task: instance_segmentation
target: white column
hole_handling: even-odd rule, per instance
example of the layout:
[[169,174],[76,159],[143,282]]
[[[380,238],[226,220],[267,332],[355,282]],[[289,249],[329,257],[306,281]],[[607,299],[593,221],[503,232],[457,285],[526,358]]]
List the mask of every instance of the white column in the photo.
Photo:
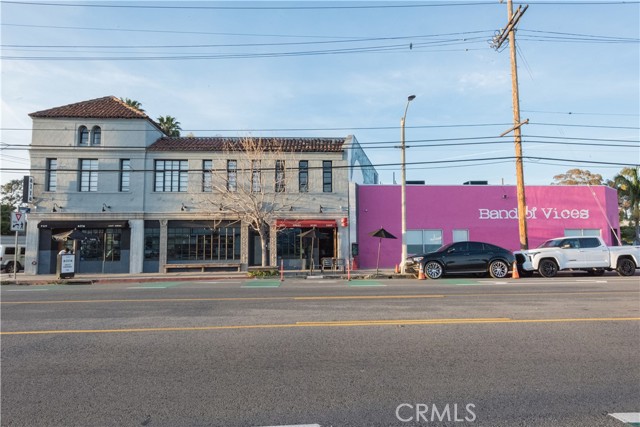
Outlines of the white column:
[[25,258],[24,273],[27,275],[33,275],[37,274],[38,268],[39,238],[39,228],[38,228],[40,221],[35,220],[27,221],[27,229],[25,243]]
[[141,273],[143,272],[144,252],[144,220],[129,220],[130,230],[130,260],[129,273],[134,274]]

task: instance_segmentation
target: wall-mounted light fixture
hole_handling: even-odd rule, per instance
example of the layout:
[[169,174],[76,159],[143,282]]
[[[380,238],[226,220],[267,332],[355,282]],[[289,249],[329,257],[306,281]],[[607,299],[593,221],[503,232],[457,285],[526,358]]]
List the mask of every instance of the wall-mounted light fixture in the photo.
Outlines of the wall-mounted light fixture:
[[107,203],[103,203],[102,210],[102,212],[106,212],[106,211],[111,209],[111,206],[107,205],[105,204]]
[[56,203],[54,203],[52,210],[53,213],[58,212],[58,209],[63,209],[63,206],[61,206]]
[[181,206],[181,211],[186,211],[187,209],[187,205],[186,207],[184,203],[182,203]]
[[320,205],[319,212],[319,213],[323,213],[325,208],[324,207]]
[[220,205],[219,208],[220,211],[223,211],[224,209],[222,205]]

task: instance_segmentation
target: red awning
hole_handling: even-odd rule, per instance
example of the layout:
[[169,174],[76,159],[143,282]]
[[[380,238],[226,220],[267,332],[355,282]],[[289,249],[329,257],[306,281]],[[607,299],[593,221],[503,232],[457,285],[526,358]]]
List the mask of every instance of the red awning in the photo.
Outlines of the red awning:
[[314,219],[310,220],[301,220],[281,219],[276,220],[276,227],[295,228],[337,228],[337,224],[335,220],[318,220]]

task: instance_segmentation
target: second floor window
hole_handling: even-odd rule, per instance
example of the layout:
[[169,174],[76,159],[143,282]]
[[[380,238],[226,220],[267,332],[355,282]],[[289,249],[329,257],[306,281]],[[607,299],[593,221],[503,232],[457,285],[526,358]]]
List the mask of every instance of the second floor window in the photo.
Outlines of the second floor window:
[[309,192],[308,179],[308,161],[304,160],[299,162],[299,192],[303,193]]
[[332,161],[323,161],[323,192],[332,192]]
[[57,189],[57,159],[50,158],[46,160],[46,191],[55,192]]
[[284,160],[277,160],[275,167],[275,192],[285,192],[285,164]]
[[155,182],[154,191],[159,192],[187,192],[188,172],[188,161],[184,160],[155,160]]
[[233,192],[237,191],[237,160],[227,160],[227,190]]
[[256,193],[261,191],[261,160],[252,160],[252,169],[251,174],[252,180],[251,184],[252,192]]
[[130,191],[130,169],[131,171],[130,163],[130,159],[120,159],[120,181],[119,190],[122,192],[126,192]]
[[212,160],[203,160],[203,164],[202,167],[203,171],[202,180],[202,192],[212,192],[212,171],[213,165]]
[[98,189],[98,159],[80,159],[80,166],[79,189],[80,192],[96,192]]
[[92,128],[91,135],[91,145],[100,145],[101,143],[101,129],[99,126],[95,126]]
[[89,141],[89,131],[85,126],[81,126],[78,130],[78,144],[81,145],[88,145]]

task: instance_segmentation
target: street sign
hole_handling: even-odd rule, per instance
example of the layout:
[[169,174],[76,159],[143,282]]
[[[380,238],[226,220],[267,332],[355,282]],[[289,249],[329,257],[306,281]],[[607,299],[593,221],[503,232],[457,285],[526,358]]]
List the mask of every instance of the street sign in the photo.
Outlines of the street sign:
[[26,230],[26,214],[21,212],[11,212],[11,231],[15,231],[17,232]]
[[22,202],[25,203],[32,203],[33,201],[33,192],[34,186],[33,177],[31,176],[24,176],[23,181],[23,195]]

